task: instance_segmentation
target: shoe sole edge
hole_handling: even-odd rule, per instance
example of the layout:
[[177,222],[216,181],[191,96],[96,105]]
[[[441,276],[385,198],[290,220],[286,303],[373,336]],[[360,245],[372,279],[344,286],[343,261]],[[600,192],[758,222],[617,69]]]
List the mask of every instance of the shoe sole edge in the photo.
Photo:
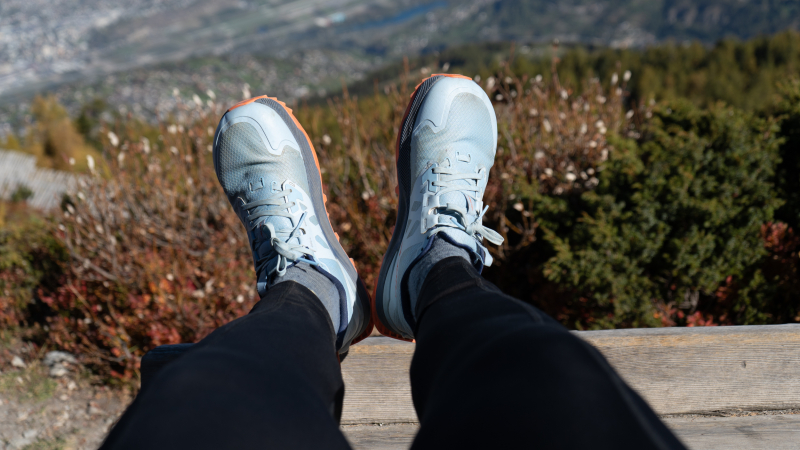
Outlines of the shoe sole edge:
[[[396,140],[396,161],[398,184],[397,192],[399,197],[398,216],[394,231],[388,247],[381,264],[378,280],[372,298],[373,303],[371,308],[373,325],[383,335],[404,341],[413,341],[413,339],[404,337],[389,328],[383,306],[384,287],[389,271],[393,268],[395,259],[405,234],[408,217],[408,205],[412,180],[410,173],[406,175],[407,181],[400,173],[400,167],[401,147],[410,146],[410,142],[417,116],[421,109],[422,104],[435,83],[442,78],[455,78],[471,80],[471,78],[457,74],[435,74],[422,80],[415,88],[410,97],[411,99],[406,109]],[[410,160],[410,148],[407,153]],[[410,161],[405,167],[410,167]]]
[[[370,335],[374,326],[372,310],[373,302],[361,279],[358,275],[354,260],[348,256],[340,243],[338,234],[333,229],[326,206],[327,198],[322,186],[321,171],[318,157],[310,138],[289,107],[283,102],[273,97],[263,95],[248,99],[238,103],[227,110],[225,114],[240,107],[254,103],[258,103],[277,112],[292,133],[300,148],[304,163],[309,190],[308,194],[312,201],[315,212],[319,218],[319,211],[324,211],[326,220],[318,220],[324,235],[337,259],[345,269],[347,276],[351,278],[355,287],[356,298],[353,307],[353,317],[359,309],[357,302],[361,303],[361,308],[371,309],[363,319],[367,322],[364,329],[359,332],[348,345],[346,338],[340,350],[346,352],[349,346],[357,343]],[[218,166],[218,152],[214,152],[215,173]],[[313,159],[314,163],[313,168],[309,163]]]

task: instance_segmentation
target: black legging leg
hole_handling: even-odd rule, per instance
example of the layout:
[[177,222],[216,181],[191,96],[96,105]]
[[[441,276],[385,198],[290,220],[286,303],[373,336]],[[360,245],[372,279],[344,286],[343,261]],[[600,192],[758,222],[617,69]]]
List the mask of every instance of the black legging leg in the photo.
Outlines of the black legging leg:
[[350,449],[339,428],[335,414],[340,411],[344,386],[335,351],[335,336],[328,313],[310,290],[291,280],[274,286],[249,314],[218,329],[160,372],[140,393],[107,438],[101,449],[315,449]]
[[426,277],[419,299],[421,311],[416,339],[417,345],[411,368],[412,395],[422,425],[412,449],[468,448],[618,449],[680,449],[684,447],[641,398],[624,383],[599,352],[537,309],[505,295],[485,280],[463,258],[455,257],[440,261]]

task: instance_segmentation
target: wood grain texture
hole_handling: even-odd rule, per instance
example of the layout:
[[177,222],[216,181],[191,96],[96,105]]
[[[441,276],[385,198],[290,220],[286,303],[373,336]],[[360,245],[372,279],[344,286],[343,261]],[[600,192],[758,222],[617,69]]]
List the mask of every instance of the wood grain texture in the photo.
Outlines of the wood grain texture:
[[[761,415],[748,417],[705,417],[665,419],[665,423],[687,446],[690,450],[797,450],[800,446],[800,415]],[[359,425],[343,426],[342,430],[355,450],[405,450],[410,448],[419,426],[415,424],[394,424],[385,426],[369,425]]]
[[373,424],[365,425],[347,425],[340,427],[354,450],[402,450],[409,449],[419,428],[419,424],[389,424],[381,426]]
[[[679,414],[734,410],[772,410],[800,408],[800,325],[776,325],[694,328],[665,328],[573,332],[599,349],[623,378],[648,401],[658,414]],[[354,347],[342,366],[346,389],[342,424],[352,424],[417,422],[411,399],[408,370],[415,345],[383,337],[373,337]]]
[[342,364],[342,370],[345,383],[345,397],[341,424],[380,423],[405,423],[418,421],[411,399],[409,369],[415,344],[384,337],[372,337],[351,348],[349,354]]
[[760,415],[747,417],[707,417],[672,419],[664,419],[667,426],[692,450],[797,450],[800,446],[800,415]]
[[575,333],[599,349],[623,378],[651,404],[658,414],[674,414],[742,409],[755,410],[795,409],[800,407],[800,325],[774,325],[770,326],[750,326],[640,329],[579,332]]

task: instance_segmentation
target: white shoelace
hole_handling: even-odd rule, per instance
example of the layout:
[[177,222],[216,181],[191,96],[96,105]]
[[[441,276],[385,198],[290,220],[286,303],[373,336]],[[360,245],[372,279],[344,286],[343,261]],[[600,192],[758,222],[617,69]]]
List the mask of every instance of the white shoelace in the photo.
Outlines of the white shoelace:
[[[278,258],[276,267],[269,271],[269,276],[276,272],[278,276],[283,276],[290,263],[303,261],[311,265],[319,265],[315,260],[304,257],[308,255],[313,257],[314,249],[303,243],[303,234],[297,235],[307,216],[307,212],[303,213],[294,228],[284,228],[275,230],[274,224],[257,220],[263,217],[279,216],[291,219],[294,218],[288,210],[296,205],[295,201],[283,203],[283,198],[293,191],[289,189],[274,193],[268,198],[252,202],[243,206],[248,211],[253,211],[249,217],[251,221],[250,232],[261,226],[265,228],[270,237],[270,245],[273,250],[256,260],[256,272],[260,273],[277,253]],[[254,251],[264,243],[254,239],[251,247]],[[294,238],[298,238],[299,243],[288,243]],[[259,208],[263,206],[277,206],[273,209]]]
[[[439,181],[431,182],[433,186],[445,188],[435,193],[438,197],[451,192],[471,192],[475,194],[469,196],[476,201],[479,201],[480,189],[477,184],[483,179],[484,175],[477,173],[464,173],[456,172],[449,168],[435,167],[432,172],[440,175]],[[442,212],[451,212],[458,222],[460,228],[468,234],[474,237],[479,241],[483,238],[496,245],[502,244],[504,240],[500,234],[482,224],[482,218],[488,209],[488,205],[478,214],[475,220],[469,223],[468,213],[466,208],[448,202],[445,206],[438,208],[445,210]],[[474,181],[474,185],[471,183],[468,184],[454,183],[461,180]],[[440,230],[435,230],[434,233],[438,232]]]

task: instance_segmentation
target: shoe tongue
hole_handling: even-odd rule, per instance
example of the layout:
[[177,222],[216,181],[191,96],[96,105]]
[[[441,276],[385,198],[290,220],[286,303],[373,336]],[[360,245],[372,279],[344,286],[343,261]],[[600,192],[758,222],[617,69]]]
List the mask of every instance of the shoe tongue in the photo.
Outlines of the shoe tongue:
[[[293,229],[295,225],[290,218],[282,216],[267,216],[256,219],[261,223],[268,223],[272,224],[276,231],[287,230]],[[276,185],[266,186],[264,188],[254,192],[249,197],[249,202],[265,199],[281,191],[280,187]],[[257,214],[264,211],[271,210],[280,210],[279,205],[264,205],[251,210],[251,214]],[[286,202],[286,198],[285,197],[278,199],[282,203]]]
[[[444,205],[451,204],[463,208],[467,212],[470,219],[474,218],[474,201],[469,195],[469,191],[453,191],[445,194],[440,197],[440,204]],[[468,164],[458,161],[453,162],[449,157],[441,165],[441,167],[450,168],[459,173],[470,173],[470,169]],[[454,180],[449,183],[456,186],[463,186],[467,188],[474,185],[472,180]],[[443,211],[439,214],[456,216],[456,214]]]

